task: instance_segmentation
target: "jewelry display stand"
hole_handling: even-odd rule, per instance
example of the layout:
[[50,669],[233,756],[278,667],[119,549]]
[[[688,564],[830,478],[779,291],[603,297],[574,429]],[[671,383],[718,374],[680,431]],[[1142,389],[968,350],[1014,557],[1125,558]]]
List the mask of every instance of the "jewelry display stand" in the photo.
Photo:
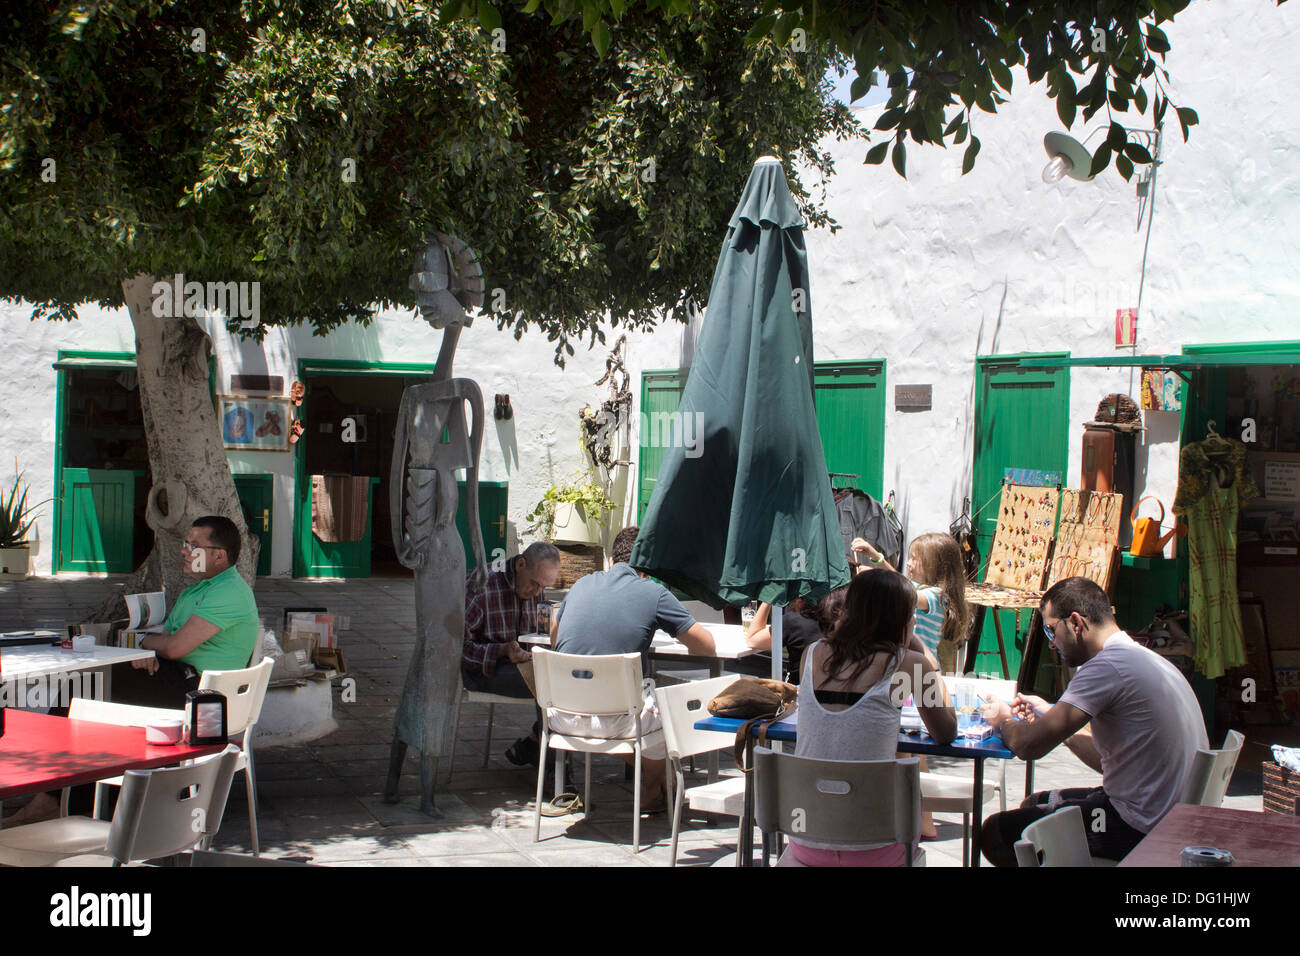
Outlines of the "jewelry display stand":
[[[997,610],[1015,611],[1017,634],[1020,630],[1022,610],[1036,610],[1041,600],[1043,582],[1052,554],[1057,507],[1062,492],[1059,487],[1037,487],[1004,483],[998,517],[984,583],[967,585],[966,600],[971,604]],[[995,612],[993,618],[1004,679],[1011,679],[1001,623]]]
[[1100,493],[1086,490],[1066,489],[1061,493],[1061,512],[1054,553],[1050,562],[1047,588],[1068,577],[1081,576],[1092,580],[1109,593],[1118,560],[1118,541],[1123,512],[1123,496],[1119,493]]

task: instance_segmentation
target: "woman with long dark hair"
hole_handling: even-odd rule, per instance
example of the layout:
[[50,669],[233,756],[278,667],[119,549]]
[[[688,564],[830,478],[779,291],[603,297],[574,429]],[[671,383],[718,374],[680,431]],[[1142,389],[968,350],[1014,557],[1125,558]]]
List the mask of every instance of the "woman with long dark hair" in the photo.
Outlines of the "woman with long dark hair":
[[[903,701],[911,694],[925,726],[936,742],[949,743],[956,737],[957,721],[935,658],[912,632],[917,595],[909,581],[895,572],[880,571],[856,577],[848,588],[842,611],[831,633],[805,651],[799,694],[799,731],[795,754],[823,759],[854,760],[887,760],[895,758]],[[802,864],[816,866],[902,866],[906,861],[902,844],[834,846],[808,843],[791,837],[791,852]]]

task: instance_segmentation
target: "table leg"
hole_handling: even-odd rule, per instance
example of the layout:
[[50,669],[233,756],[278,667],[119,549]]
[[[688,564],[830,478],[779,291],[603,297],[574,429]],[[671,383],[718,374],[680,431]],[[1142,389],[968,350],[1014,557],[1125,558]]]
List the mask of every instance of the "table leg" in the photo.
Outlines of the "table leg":
[[980,838],[982,825],[983,779],[984,757],[975,757],[974,762],[974,771],[973,775],[974,785],[972,805],[970,851],[969,867],[979,867],[981,855],[980,846]]
[[[707,760],[707,782],[711,784],[718,781],[720,777],[719,752],[715,750],[709,753]],[[721,677],[723,672],[723,664],[721,660],[714,658],[708,663],[710,678]]]
[[[754,790],[754,771],[744,774],[745,780],[744,803],[737,843],[737,866],[752,867],[753,861],[753,824],[755,795]],[[745,765],[752,768],[753,764],[753,744],[752,739],[747,740],[744,748]]]
[[1034,765],[1032,760],[1026,762],[1025,781],[1025,797],[1028,798],[1033,792],[1033,781]]

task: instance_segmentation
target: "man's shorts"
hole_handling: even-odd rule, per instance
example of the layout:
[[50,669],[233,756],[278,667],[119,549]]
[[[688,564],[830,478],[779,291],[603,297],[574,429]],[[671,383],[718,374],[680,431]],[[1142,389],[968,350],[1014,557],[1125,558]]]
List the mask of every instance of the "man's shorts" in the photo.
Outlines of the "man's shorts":
[[[575,715],[548,708],[548,725],[553,732],[569,735],[601,739],[625,739],[631,742],[635,737],[636,729],[634,719],[628,715],[604,716]],[[654,682],[649,679],[643,679],[643,707],[641,715],[641,725],[643,738],[661,729],[662,723],[656,702]],[[642,753],[646,758],[659,760],[666,759],[666,747],[661,733],[643,748]]]

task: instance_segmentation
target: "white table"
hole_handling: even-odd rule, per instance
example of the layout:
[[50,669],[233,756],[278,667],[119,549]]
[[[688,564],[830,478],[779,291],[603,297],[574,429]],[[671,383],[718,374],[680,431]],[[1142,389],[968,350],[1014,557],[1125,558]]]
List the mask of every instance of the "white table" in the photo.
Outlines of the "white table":
[[[2,691],[11,699],[19,692],[17,686],[21,682],[80,673],[91,673],[99,671],[103,673],[103,698],[108,699],[111,689],[111,666],[118,663],[155,658],[155,652],[151,650],[95,646],[91,652],[76,652],[53,646],[25,645],[0,650],[0,687],[11,685]],[[46,692],[43,700],[51,699]],[[84,693],[80,696],[95,696]]]
[[[757,652],[747,644],[743,626],[714,623],[700,624],[713,635],[715,643],[715,653],[711,655],[695,655],[684,644],[660,630],[656,631],[652,639],[649,655],[653,658],[675,659],[704,662],[710,666],[711,676],[720,676],[723,661],[741,659]],[[521,644],[536,645],[549,647],[551,642],[549,635],[537,633],[521,635],[518,639]]]

